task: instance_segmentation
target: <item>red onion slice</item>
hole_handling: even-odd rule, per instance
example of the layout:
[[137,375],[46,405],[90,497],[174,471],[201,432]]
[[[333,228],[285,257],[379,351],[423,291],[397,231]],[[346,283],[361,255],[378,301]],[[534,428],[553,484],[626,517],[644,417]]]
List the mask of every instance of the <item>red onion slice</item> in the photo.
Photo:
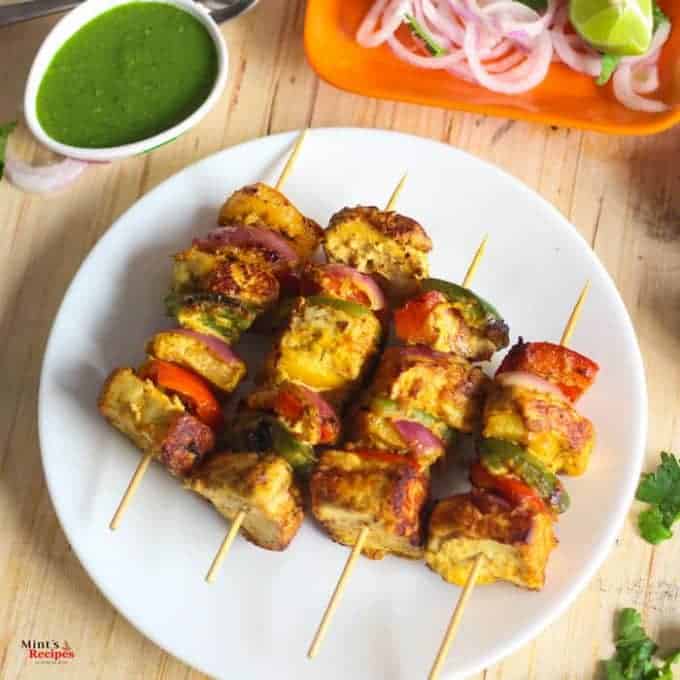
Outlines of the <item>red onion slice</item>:
[[500,385],[510,387],[517,387],[534,391],[550,394],[562,400],[567,401],[567,397],[563,393],[557,386],[531,373],[522,371],[512,371],[499,374],[495,379]]
[[346,278],[350,280],[352,284],[365,293],[369,300],[371,309],[377,311],[384,309],[387,304],[385,296],[380,287],[371,276],[364,274],[349,266],[338,264],[328,264],[320,266],[324,273],[331,277],[339,279]]
[[276,253],[281,259],[293,264],[297,262],[298,256],[294,249],[289,245],[283,237],[267,229],[248,225],[228,225],[213,230],[204,238],[194,240],[194,245],[199,248],[210,251],[229,246],[257,246]]
[[209,349],[225,363],[242,363],[242,361],[232,350],[228,345],[217,338],[212,336],[187,329],[181,328],[177,328],[170,331],[175,333],[196,339]]
[[288,383],[281,387],[281,391],[288,390],[296,394],[303,401],[307,403],[314,408],[321,417],[331,419],[338,422],[338,417],[334,408],[317,392],[298,383]]
[[40,166],[33,166],[23,161],[13,158],[6,158],[4,173],[9,181],[20,190],[32,193],[45,193],[59,190],[74,182],[88,165],[86,162],[70,158],[66,158],[56,163]]
[[393,424],[398,433],[415,456],[443,454],[445,448],[443,442],[429,430],[425,426],[420,423],[408,420],[394,420]]

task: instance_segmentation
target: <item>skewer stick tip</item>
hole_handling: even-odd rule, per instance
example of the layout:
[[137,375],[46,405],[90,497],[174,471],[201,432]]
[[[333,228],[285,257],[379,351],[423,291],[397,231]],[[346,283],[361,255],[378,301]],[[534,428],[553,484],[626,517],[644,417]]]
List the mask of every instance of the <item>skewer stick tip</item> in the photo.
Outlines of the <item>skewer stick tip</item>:
[[325,636],[328,627],[357,560],[360,555],[369,532],[368,527],[363,527],[360,531],[354,546],[348,558],[317,630],[307,654],[308,659],[313,659],[316,655]]
[[231,546],[246,516],[246,510],[240,510],[234,519],[229,530],[212,562],[212,563],[205,577],[205,581],[210,584],[214,582],[220,567],[226,557]]
[[462,286],[468,288],[470,285],[483,256],[485,252],[489,238],[488,233],[483,238],[469,266],[463,281]]
[[304,142],[309,128],[305,128],[300,134],[291,153],[288,158],[279,178],[275,186],[276,190],[281,191],[287,180],[293,168]]
[[385,211],[390,211],[394,209],[407,179],[408,174],[406,171],[394,189],[391,195],[385,208]]
[[584,303],[586,299],[591,286],[590,280],[588,280],[585,285],[575,304],[564,330],[560,341],[560,345],[564,346],[568,345],[577,323]]
[[119,527],[123,516],[135,493],[152,459],[152,454],[147,452],[140,461],[117,508],[109,525],[110,530],[113,531]]
[[463,590],[458,600],[439,650],[429,674],[428,680],[437,680],[441,671],[441,668],[447,657],[451,645],[455,637],[464,613],[465,607],[477,581],[485,556],[481,553],[476,557]]

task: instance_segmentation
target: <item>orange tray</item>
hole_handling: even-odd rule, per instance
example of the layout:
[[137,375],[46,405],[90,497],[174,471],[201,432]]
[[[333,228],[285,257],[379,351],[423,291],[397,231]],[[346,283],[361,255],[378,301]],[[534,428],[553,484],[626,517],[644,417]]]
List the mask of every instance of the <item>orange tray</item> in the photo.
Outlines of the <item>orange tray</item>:
[[660,68],[660,94],[663,100],[674,104],[674,108],[665,113],[653,114],[628,110],[615,100],[610,85],[598,87],[592,78],[572,71],[563,64],[553,64],[545,81],[531,92],[512,96],[492,92],[443,72],[419,69],[398,59],[386,45],[371,49],[362,48],[354,40],[355,32],[373,0],[308,0],[304,39],[307,58],[319,76],[336,87],[368,96],[563,126],[594,130],[614,134],[640,135],[658,133],[680,122],[680,0],[666,0],[660,4],[675,26],[663,51]]

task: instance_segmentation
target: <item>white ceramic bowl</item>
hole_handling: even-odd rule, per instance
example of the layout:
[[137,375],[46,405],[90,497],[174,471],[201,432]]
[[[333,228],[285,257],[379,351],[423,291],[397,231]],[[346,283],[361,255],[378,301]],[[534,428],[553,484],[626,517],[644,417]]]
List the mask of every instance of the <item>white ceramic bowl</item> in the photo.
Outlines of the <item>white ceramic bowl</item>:
[[68,39],[84,25],[99,15],[119,5],[126,4],[132,0],[88,0],[62,18],[54,27],[41,46],[31,67],[24,96],[24,106],[26,121],[33,135],[45,146],[61,155],[86,161],[105,162],[140,154],[173,140],[197,124],[215,104],[225,87],[228,71],[228,54],[226,44],[218,26],[204,7],[190,0],[145,0],[173,5],[189,13],[204,25],[211,37],[217,50],[218,60],[217,78],[208,97],[192,114],[177,124],[158,134],[134,143],[105,148],[82,148],[60,143],[47,134],[38,120],[36,106],[38,90],[43,77],[56,52]]

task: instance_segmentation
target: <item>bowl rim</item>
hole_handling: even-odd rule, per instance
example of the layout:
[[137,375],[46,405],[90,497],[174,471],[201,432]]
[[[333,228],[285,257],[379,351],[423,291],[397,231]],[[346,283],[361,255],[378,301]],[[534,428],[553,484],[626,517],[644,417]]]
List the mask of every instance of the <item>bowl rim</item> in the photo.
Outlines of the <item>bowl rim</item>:
[[[63,156],[86,161],[104,162],[146,153],[173,140],[197,124],[217,102],[226,84],[229,64],[227,45],[219,28],[207,9],[193,0],[86,0],[83,3],[64,16],[51,30],[42,43],[31,65],[24,93],[24,113],[27,124],[34,137],[47,148]],[[209,94],[199,107],[183,120],[162,132],[135,142],[111,147],[78,147],[62,143],[54,139],[44,130],[37,116],[37,95],[44,75],[56,53],[71,36],[92,20],[111,9],[131,2],[160,3],[174,6],[192,15],[206,28],[216,49],[218,59],[217,76]]]

